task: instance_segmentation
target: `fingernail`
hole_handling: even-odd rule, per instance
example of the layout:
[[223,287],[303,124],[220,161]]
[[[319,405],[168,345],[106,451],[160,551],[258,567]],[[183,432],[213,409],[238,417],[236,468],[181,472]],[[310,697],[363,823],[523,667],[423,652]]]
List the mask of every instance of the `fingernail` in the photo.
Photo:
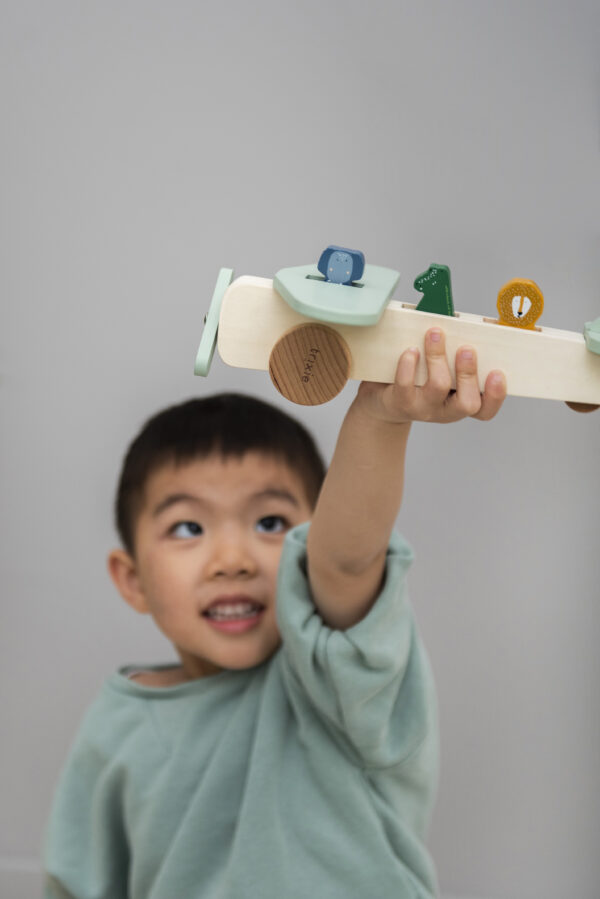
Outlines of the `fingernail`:
[[437,329],[435,329],[430,332],[430,340],[433,342],[439,342],[441,339],[441,331]]
[[474,354],[472,350],[468,349],[463,349],[460,354],[461,358],[466,361],[472,361],[474,357]]

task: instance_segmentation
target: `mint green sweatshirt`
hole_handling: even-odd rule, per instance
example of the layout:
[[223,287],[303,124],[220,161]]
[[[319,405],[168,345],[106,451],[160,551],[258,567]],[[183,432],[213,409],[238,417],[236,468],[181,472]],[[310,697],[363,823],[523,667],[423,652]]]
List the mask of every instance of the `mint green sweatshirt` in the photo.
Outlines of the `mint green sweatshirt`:
[[397,899],[429,899],[436,894],[435,873],[424,842],[437,780],[438,746],[434,691],[430,670],[406,597],[405,576],[413,555],[396,533],[390,542],[384,588],[372,609],[361,622],[344,632],[327,628],[312,603],[305,573],[306,524],[288,533],[283,551],[277,600],[282,646],[268,661],[250,670],[232,671],[166,688],[151,688],[126,678],[126,668],[110,677],[86,714],[62,774],[54,802],[46,839],[46,899]]

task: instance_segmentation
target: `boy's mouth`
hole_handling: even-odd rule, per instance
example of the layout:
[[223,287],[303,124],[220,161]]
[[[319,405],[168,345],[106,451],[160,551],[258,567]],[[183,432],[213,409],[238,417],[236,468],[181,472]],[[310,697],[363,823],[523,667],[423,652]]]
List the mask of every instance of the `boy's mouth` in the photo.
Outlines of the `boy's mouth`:
[[203,617],[220,630],[231,633],[240,633],[250,629],[258,623],[265,609],[263,604],[244,597],[219,598],[202,612]]

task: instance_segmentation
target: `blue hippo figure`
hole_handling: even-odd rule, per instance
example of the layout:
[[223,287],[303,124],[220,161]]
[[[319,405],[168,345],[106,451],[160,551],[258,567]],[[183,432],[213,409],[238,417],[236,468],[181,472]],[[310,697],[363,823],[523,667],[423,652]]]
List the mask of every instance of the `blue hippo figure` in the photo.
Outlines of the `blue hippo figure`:
[[364,255],[361,251],[353,250],[333,245],[329,245],[321,255],[317,267],[326,280],[338,284],[350,284],[358,280],[363,275],[365,262]]

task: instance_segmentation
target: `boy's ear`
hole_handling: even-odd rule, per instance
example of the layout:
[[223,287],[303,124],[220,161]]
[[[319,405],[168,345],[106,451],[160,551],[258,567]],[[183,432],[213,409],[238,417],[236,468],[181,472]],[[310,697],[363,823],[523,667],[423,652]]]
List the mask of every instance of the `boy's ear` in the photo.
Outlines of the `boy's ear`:
[[145,595],[142,589],[135,561],[130,554],[121,549],[116,549],[109,554],[107,562],[108,570],[112,580],[123,599],[137,611],[143,614],[149,612]]

